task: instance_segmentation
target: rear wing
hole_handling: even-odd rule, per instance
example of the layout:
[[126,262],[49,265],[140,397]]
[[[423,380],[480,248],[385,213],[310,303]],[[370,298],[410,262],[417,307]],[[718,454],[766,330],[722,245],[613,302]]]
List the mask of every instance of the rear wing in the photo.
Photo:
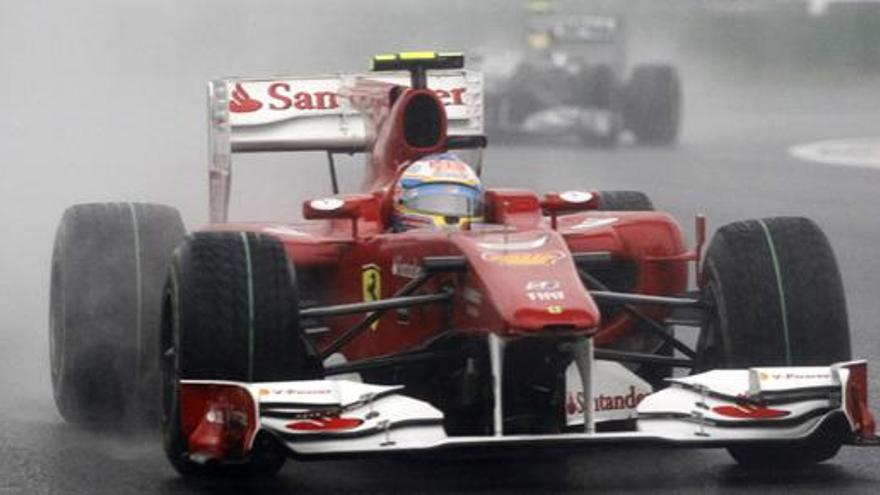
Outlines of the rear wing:
[[[369,150],[370,143],[364,117],[338,91],[343,87],[352,87],[364,79],[409,86],[411,81],[409,72],[345,74],[311,77],[233,78],[210,81],[208,88],[209,118],[209,138],[210,214],[212,223],[226,221],[233,153],[242,152],[319,151],[355,153]],[[427,75],[427,84],[445,104],[448,121],[448,136],[483,135],[483,81],[481,73],[463,70],[434,70]]]

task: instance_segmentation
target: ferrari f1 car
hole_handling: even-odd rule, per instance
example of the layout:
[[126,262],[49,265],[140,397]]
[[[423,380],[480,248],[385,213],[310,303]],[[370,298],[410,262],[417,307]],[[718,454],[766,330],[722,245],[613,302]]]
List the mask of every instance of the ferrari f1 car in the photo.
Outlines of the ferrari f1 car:
[[[697,218],[696,247],[687,247],[680,226],[638,192],[573,190],[539,195],[529,190],[489,188],[463,202],[445,202],[407,190],[408,197],[467,210],[442,213],[439,225],[397,227],[391,218],[401,186],[424,171],[427,158],[441,155],[439,172],[426,187],[444,193],[472,186],[447,183],[461,172],[451,154],[482,150],[481,76],[463,69],[461,54],[406,53],[375,57],[372,73],[321,77],[217,80],[209,85],[211,149],[210,176],[211,224],[186,236],[178,212],[166,206],[126,203],[78,205],[66,210],[58,230],[52,263],[51,368],[56,404],[67,421],[117,423],[126,418],[160,417],[167,458],[182,473],[274,473],[287,458],[324,459],[347,456],[472,455],[477,451],[582,448],[594,445],[647,444],[727,448],[740,463],[810,463],[829,459],[843,446],[875,443],[874,420],[868,408],[866,362],[852,360],[842,284],[829,242],[813,222],[799,217],[742,221],[719,228],[703,257],[704,220]],[[304,201],[302,222],[230,223],[227,217],[232,158],[236,152],[319,150],[334,153],[366,152],[367,177],[361,193],[332,195]],[[698,330],[695,349],[677,338],[671,328]],[[690,267],[695,268],[698,289],[687,291]]]
[[[667,145],[675,142],[679,133],[682,99],[680,78],[676,68],[668,64],[636,64],[627,82],[627,43],[623,19],[617,16],[575,15],[558,13],[545,8],[528,14],[526,30],[527,48],[523,57],[510,69],[496,75],[487,72],[486,125],[490,138],[529,135],[548,136],[575,135],[587,143],[614,146],[622,132],[628,131],[638,144]],[[549,2],[535,2],[542,6]]]

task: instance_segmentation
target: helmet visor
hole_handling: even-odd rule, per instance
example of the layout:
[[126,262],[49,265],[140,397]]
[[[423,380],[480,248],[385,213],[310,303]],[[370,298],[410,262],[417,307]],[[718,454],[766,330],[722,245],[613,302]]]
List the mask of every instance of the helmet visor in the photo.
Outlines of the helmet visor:
[[482,194],[475,188],[463,185],[445,184],[424,184],[405,191],[401,200],[402,205],[407,209],[422,213],[437,215],[463,217],[477,217],[482,216],[483,212]]

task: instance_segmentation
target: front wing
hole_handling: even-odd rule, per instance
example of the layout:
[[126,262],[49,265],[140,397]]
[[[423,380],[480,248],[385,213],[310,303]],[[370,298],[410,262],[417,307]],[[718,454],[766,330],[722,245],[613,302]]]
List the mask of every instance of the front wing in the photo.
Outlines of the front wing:
[[[864,360],[823,367],[754,368],[746,370],[718,370],[671,380],[670,387],[646,396],[637,407],[636,431],[594,434],[592,425],[585,425],[585,432],[547,435],[448,436],[444,430],[442,412],[426,402],[403,395],[401,387],[373,385],[351,381],[327,380],[257,383],[181,380],[182,401],[191,408],[201,408],[208,419],[218,403],[229,402],[222,397],[232,391],[251,400],[245,409],[249,419],[238,418],[239,425],[246,421],[245,455],[259,433],[271,434],[282,442],[293,456],[303,458],[327,458],[366,454],[391,455],[417,451],[428,454],[448,450],[497,448],[509,454],[511,447],[586,447],[593,444],[655,443],[697,447],[719,447],[746,442],[794,442],[808,438],[828,420],[844,416],[853,433],[842,432],[847,443],[875,443],[873,418],[867,407],[867,372]],[[189,439],[189,454],[192,459],[225,461],[227,452],[217,446],[229,436],[216,429],[206,436],[204,428],[195,428]],[[192,418],[200,413],[191,409],[183,415]],[[198,396],[202,402],[185,399],[189,396]]]

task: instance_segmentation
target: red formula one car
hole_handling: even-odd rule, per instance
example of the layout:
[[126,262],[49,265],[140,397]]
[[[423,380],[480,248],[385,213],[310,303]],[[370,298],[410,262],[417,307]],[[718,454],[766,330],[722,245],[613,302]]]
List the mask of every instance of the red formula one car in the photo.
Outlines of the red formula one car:
[[[178,214],[166,206],[127,203],[78,205],[69,209],[60,223],[53,257],[51,317],[52,376],[57,407],[69,422],[119,422],[122,418],[160,416],[167,456],[180,473],[274,473],[288,457],[315,459],[357,455],[468,454],[488,450],[580,448],[596,444],[656,443],[698,447],[725,447],[742,463],[810,463],[831,458],[843,444],[874,443],[874,421],[867,407],[867,363],[852,360],[842,283],[827,239],[811,221],[799,218],[771,218],[733,223],[718,230],[702,260],[704,222],[697,220],[697,247],[687,248],[680,226],[640,193],[573,190],[540,195],[528,190],[482,188],[479,163],[460,158],[483,149],[480,75],[463,70],[461,54],[407,53],[376,57],[372,74],[303,78],[219,80],[210,84],[211,167],[211,225],[186,236]],[[322,150],[334,152],[366,152],[367,177],[361,193],[332,195],[305,201],[299,223],[226,223],[232,154],[236,152]],[[700,329],[695,349],[674,337],[675,326]],[[698,290],[687,291],[689,266],[696,267]]]

